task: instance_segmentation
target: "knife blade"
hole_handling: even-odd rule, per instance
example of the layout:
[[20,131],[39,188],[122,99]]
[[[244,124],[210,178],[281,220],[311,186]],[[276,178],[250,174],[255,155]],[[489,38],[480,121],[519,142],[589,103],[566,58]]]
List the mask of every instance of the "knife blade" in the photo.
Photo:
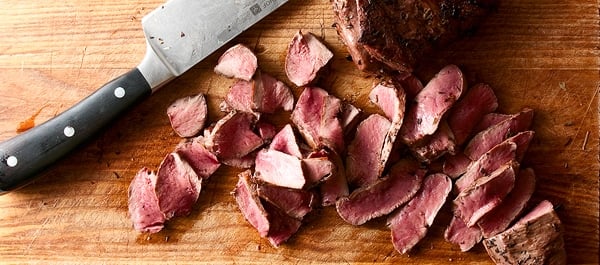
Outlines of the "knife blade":
[[146,53],[143,59],[135,68],[109,82],[75,105],[54,118],[19,135],[0,143],[0,195],[23,186],[33,180],[38,174],[87,140],[130,107],[151,94],[174,78],[181,75],[202,60],[245,30],[287,2],[289,0],[170,0],[151,12],[142,19],[142,26],[146,40]]

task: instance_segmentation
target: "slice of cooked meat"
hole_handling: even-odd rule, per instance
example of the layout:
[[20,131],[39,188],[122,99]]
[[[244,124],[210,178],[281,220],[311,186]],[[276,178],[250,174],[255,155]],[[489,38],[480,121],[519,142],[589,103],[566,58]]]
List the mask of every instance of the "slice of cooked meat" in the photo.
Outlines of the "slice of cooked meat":
[[387,176],[378,180],[370,185],[358,189],[354,191],[347,197],[340,198],[336,204],[337,212],[343,220],[353,225],[361,225],[374,218],[388,214],[411,199],[417,192],[421,186],[422,180],[426,172],[426,170],[420,168],[417,162],[410,160],[403,160],[394,165]]
[[218,62],[214,69],[215,72],[224,76],[236,78],[248,81],[250,81],[258,67],[257,59],[253,52],[248,48],[242,44],[238,44],[233,46],[224,52],[218,60]]
[[257,107],[254,103],[254,94],[256,83],[255,79],[248,81],[239,79],[234,82],[230,87],[226,96],[225,99],[226,106],[221,106],[222,111],[226,112],[230,112],[233,110],[237,110],[245,112],[253,112]]
[[200,194],[202,179],[198,177],[193,168],[176,153],[169,153],[161,163],[158,170],[155,190],[160,209],[164,213],[167,220],[173,217],[189,215]]
[[277,133],[277,128],[272,124],[268,122],[261,120],[259,120],[256,125],[259,134],[265,143],[270,143],[274,137]]
[[406,94],[406,101],[411,102],[416,96],[424,87],[421,81],[417,77],[410,73],[406,72],[401,72],[391,76],[391,81],[394,83],[396,87],[402,87]]
[[477,223],[481,230],[484,238],[489,238],[507,229],[509,226],[522,211],[531,197],[535,189],[535,175],[533,169],[529,168],[520,171],[516,179],[515,186],[502,203],[482,217]]
[[462,219],[466,225],[470,227],[475,225],[480,218],[500,204],[505,198],[509,192],[513,189],[515,182],[515,174],[518,169],[518,165],[513,163],[502,166],[488,176],[478,179],[467,188],[460,193],[453,201],[454,207],[454,214]]
[[439,125],[437,130],[434,134],[420,142],[410,147],[412,151],[416,158],[425,163],[429,164],[446,154],[454,154],[456,148],[455,137],[452,131],[444,120],[442,120]]
[[454,244],[459,245],[462,252],[468,251],[472,248],[478,243],[482,240],[482,235],[481,231],[478,226],[468,227],[460,217],[454,216],[453,217],[449,225],[444,232],[444,236],[447,241]]
[[481,178],[487,176],[503,165],[515,160],[515,156],[517,145],[511,141],[504,141],[483,155],[477,160],[470,164],[465,173],[456,181],[455,186],[456,192],[457,194],[468,188],[472,183]]
[[348,151],[346,159],[346,175],[348,183],[351,187],[362,187],[375,182],[380,177],[384,167],[381,154],[387,134],[391,125],[390,121],[384,117],[378,114],[372,114],[358,125],[355,136],[348,147]]
[[221,108],[226,111],[236,110],[248,112],[273,113],[280,109],[287,111],[292,111],[294,104],[294,98],[292,92],[284,83],[269,75],[258,70],[255,76],[251,81],[238,80],[231,86],[225,98],[226,106]]
[[478,83],[467,91],[464,97],[460,99],[450,111],[447,120],[451,130],[454,133],[456,144],[461,145],[466,141],[471,134],[474,128],[481,120],[483,116],[496,110],[498,106],[498,102],[493,90],[488,84]]
[[505,120],[509,119],[513,116],[510,114],[505,114],[492,112],[487,114],[483,116],[480,122],[474,127],[473,131],[474,133],[478,133]]
[[334,173],[335,169],[335,165],[330,161],[328,157],[313,157],[311,158],[306,158],[302,159],[302,165],[304,174],[306,181],[305,187],[311,187],[321,183],[329,178]]
[[342,105],[341,117],[340,118],[341,125],[346,135],[355,130],[356,125],[358,124],[360,120],[359,118],[361,113],[362,113],[361,109],[360,109],[353,105],[345,101]]
[[427,230],[432,224],[438,212],[444,204],[452,187],[452,182],[445,174],[438,173],[426,177],[420,190],[405,206],[389,217],[387,223],[391,230],[392,242],[395,248],[399,253],[404,254],[414,247],[419,241],[425,237]]
[[461,175],[465,173],[472,161],[465,155],[461,152],[457,152],[456,154],[452,155],[445,156],[443,167],[443,173],[444,173],[453,179],[460,177]]
[[511,116],[510,118],[490,127],[485,130],[480,132],[474,136],[465,148],[464,152],[471,160],[477,160],[479,157],[498,144],[520,132],[527,130],[530,126],[533,118],[533,110],[526,108],[520,112]]
[[363,70],[370,57],[382,62],[389,68],[402,72],[411,72],[415,64],[424,56],[431,56],[434,51],[445,46],[451,41],[471,32],[481,21],[493,7],[496,1],[492,0],[476,1],[461,0],[447,1],[407,1],[333,0],[333,4],[336,20],[338,34],[342,39],[353,56],[361,57],[361,62],[356,64]]
[[285,68],[286,74],[292,83],[298,86],[304,86],[310,84],[316,77],[319,72],[329,61],[333,57],[333,53],[315,36],[309,32],[304,34],[300,31],[298,31],[289,45],[285,63]]
[[509,229],[491,238],[484,240],[483,243],[490,258],[497,264],[567,264],[566,252],[564,247],[563,228],[560,220],[549,201],[542,201],[538,206]]
[[328,152],[325,154],[334,166],[330,176],[319,185],[319,189],[321,200],[321,205],[325,207],[325,206],[329,206],[334,205],[339,198],[345,197],[349,195],[349,191],[348,184],[346,179],[345,168],[341,157],[337,153],[333,152]]
[[272,140],[269,148],[275,150],[291,155],[295,156],[298,158],[302,158],[302,154],[299,147],[293,127],[289,124],[287,124],[274,136]]
[[181,137],[192,137],[200,133],[200,132],[204,127],[207,117],[207,105],[206,100],[203,94],[199,94],[178,99],[171,104],[167,109],[167,113],[171,125],[174,131]]
[[291,120],[296,126],[303,137],[311,148],[315,150],[327,147],[341,153],[344,149],[344,136],[341,123],[339,118],[341,110],[341,100],[331,95],[326,91],[320,88],[314,87],[305,87],[297,102],[294,110],[291,115]]
[[523,132],[517,133],[517,134],[507,139],[507,141],[511,141],[516,143],[517,147],[515,155],[517,161],[520,162],[522,161],[528,148],[531,141],[532,140],[535,133],[534,131],[525,131]]
[[400,132],[400,136],[405,143],[412,146],[425,137],[432,134],[436,131],[443,116],[461,96],[465,82],[463,75],[459,68],[454,65],[448,65],[438,72],[415,98],[413,104],[408,107],[406,117]]
[[177,146],[175,151],[179,154],[181,158],[187,162],[194,170],[198,176],[204,179],[208,179],[221,165],[216,156],[211,152],[206,149],[203,143],[204,139],[200,136],[190,141],[182,142]]
[[247,112],[237,112],[235,111],[230,113],[218,121],[207,138],[206,144],[208,149],[215,153],[218,158],[224,160],[238,158],[242,158],[263,145],[263,141],[261,137],[256,134],[253,130],[254,125],[256,122],[256,116]]
[[238,175],[239,179],[233,192],[232,193],[244,217],[258,232],[261,237],[266,237],[270,229],[270,224],[267,212],[263,206],[256,190],[256,184],[251,182],[251,170],[247,170],[242,172]]
[[282,187],[270,184],[260,184],[257,189],[257,193],[259,197],[271,203],[275,206],[284,211],[288,215],[300,220],[313,209],[314,198],[314,194],[310,191],[299,189],[294,189]]
[[134,229],[141,232],[157,233],[164,227],[165,217],[161,211],[158,203],[158,199],[155,192],[156,180],[156,175],[147,168],[144,167],[136,174],[129,186],[128,191],[128,208],[129,216],[133,224]]
[[289,239],[293,235],[297,232],[301,225],[301,221],[287,214],[276,206],[267,201],[263,201],[264,208],[268,214],[268,218],[270,226],[267,237],[272,246],[276,248]]
[[255,176],[265,182],[280,186],[299,189],[303,188],[306,183],[302,166],[301,160],[294,156],[272,149],[264,149],[259,151],[255,162]]
[[228,166],[234,167],[240,169],[248,169],[254,166],[255,164],[255,160],[260,149],[257,149],[246,155],[240,158],[234,157],[236,158],[231,158],[221,159],[221,163]]

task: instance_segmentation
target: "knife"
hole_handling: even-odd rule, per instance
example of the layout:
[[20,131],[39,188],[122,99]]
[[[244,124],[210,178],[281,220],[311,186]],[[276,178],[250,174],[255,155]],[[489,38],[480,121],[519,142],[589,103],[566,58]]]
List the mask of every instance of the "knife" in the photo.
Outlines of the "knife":
[[145,16],[142,20],[142,24],[147,46],[146,54],[137,67],[109,82],[92,94],[64,112],[50,120],[0,144],[0,195],[25,185],[35,178],[37,174],[90,138],[114,119],[133,105],[154,92],[168,82],[186,71],[245,30],[287,2],[287,0],[170,0]]

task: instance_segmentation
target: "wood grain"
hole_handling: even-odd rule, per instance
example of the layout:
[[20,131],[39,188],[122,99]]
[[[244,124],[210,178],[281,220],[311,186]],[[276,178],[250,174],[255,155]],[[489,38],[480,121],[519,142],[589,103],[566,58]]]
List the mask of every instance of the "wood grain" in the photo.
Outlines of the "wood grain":
[[[217,108],[232,81],[215,75],[212,69],[221,50],[128,112],[92,140],[42,174],[37,181],[20,190],[0,197],[0,259],[2,263],[106,263],[110,264],[219,263],[317,263],[492,264],[481,245],[466,254],[443,240],[442,233],[450,218],[449,206],[444,208],[425,238],[410,255],[401,255],[394,251],[384,219],[375,220],[357,228],[344,223],[332,208],[320,209],[311,215],[298,233],[284,246],[274,249],[245,222],[229,192],[234,188],[236,170],[223,166],[204,187],[200,199],[189,217],[172,220],[161,233],[150,236],[133,231],[127,215],[127,188],[132,177],[144,165],[155,169],[162,159],[180,140],[171,130],[165,112],[169,103],[180,97],[200,92],[208,94],[210,117],[213,121],[222,115]],[[524,163],[537,171],[538,182],[534,200],[548,199],[560,207],[557,211],[566,228],[565,237],[569,264],[598,264],[599,232],[599,118],[598,91],[600,87],[599,17],[597,0],[506,0],[486,21],[475,35],[452,45],[427,60],[415,73],[426,81],[444,64],[453,63],[460,65],[471,83],[482,81],[490,84],[497,92],[503,112],[515,112],[525,107],[535,108],[534,128],[537,134]],[[0,140],[15,136],[18,124],[44,107],[35,121],[39,124],[66,109],[107,81],[135,66],[143,56],[145,47],[139,19],[163,2],[158,0],[119,1],[111,0],[23,1],[7,0],[0,2],[0,117]],[[296,30],[301,29],[321,35],[335,54],[330,73],[319,84],[336,95],[369,111],[374,109],[368,102],[368,93],[375,78],[359,72],[345,58],[347,54],[332,27],[333,20],[329,0],[293,0],[234,40],[255,48],[261,68],[291,85],[283,71],[283,60],[288,43]],[[274,116],[273,121],[281,125],[286,120]],[[297,96],[301,90],[294,87]]]

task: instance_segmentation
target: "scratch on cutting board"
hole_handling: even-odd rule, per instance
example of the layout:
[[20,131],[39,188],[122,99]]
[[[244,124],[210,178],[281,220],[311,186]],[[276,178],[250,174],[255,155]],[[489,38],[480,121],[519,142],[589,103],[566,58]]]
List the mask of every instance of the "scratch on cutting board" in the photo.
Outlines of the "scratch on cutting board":
[[[576,137],[579,133],[583,125],[585,120],[588,115],[594,101],[600,90],[600,84],[598,84],[595,91],[590,100],[586,109],[586,110],[582,116],[581,121],[576,131],[575,135]],[[589,131],[588,131],[586,139],[584,139],[584,144],[583,146],[585,151],[585,144],[587,144],[587,139],[589,136]]]
[[28,253],[35,242],[40,235],[45,226],[48,222],[49,218],[45,217],[43,222],[40,226],[40,227],[36,229],[32,238],[32,239],[25,250]]

